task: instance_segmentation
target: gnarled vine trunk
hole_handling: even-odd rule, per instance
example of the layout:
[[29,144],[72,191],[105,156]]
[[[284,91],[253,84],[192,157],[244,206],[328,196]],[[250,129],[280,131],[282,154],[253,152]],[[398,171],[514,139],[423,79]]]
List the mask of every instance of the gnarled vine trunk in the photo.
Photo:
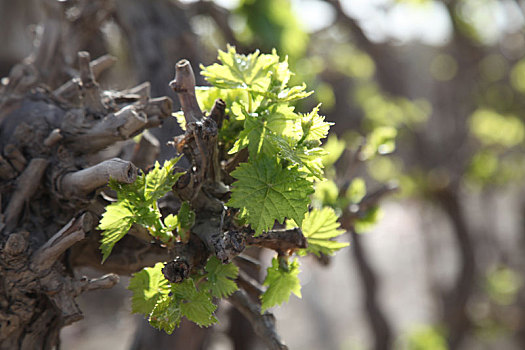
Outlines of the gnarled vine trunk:
[[[80,42],[65,45],[64,40],[70,40],[75,27],[65,27],[64,12],[59,2],[46,1],[44,5],[47,15],[39,49],[26,61],[13,67],[8,77],[0,87],[0,316],[0,348],[5,349],[48,349],[58,344],[60,328],[82,318],[82,314],[75,301],[75,297],[87,290],[112,287],[118,280],[118,276],[111,273],[93,281],[76,275],[68,249],[79,241],[90,242],[97,246],[94,230],[104,204],[96,196],[98,190],[105,186],[110,177],[125,183],[134,182],[138,170],[132,162],[117,158],[107,159],[107,148],[117,143],[112,152],[117,155],[122,152],[122,142],[147,129],[161,124],[162,120],[171,115],[172,104],[169,98],[150,98],[147,85],[125,91],[102,91],[96,81],[98,75],[115,61],[108,55],[92,61],[88,52],[78,52],[75,67],[70,66],[71,54],[67,51]],[[147,136],[133,154],[137,163],[146,165],[153,160],[156,152],[144,152],[150,145]],[[75,71],[73,79],[66,79],[71,71]]]
[[[178,198],[167,198],[159,205],[164,214],[177,211],[180,200],[189,201],[196,214],[196,220],[189,243],[168,250],[151,241],[143,228],[133,226],[102,266],[99,248],[100,233],[96,226],[113,193],[106,185],[110,178],[126,184],[135,181],[140,168],[145,172],[159,153],[159,142],[145,130],[161,125],[172,113],[172,100],[168,97],[151,98],[149,82],[121,91],[102,90],[97,82],[99,75],[116,61],[112,56],[103,56],[93,61],[87,51],[71,54],[89,41],[83,36],[81,16],[72,21],[65,16],[67,4],[52,0],[45,0],[44,5],[46,16],[39,47],[32,56],[14,67],[0,86],[0,349],[50,349],[59,344],[60,328],[83,318],[75,299],[78,295],[89,290],[113,287],[118,281],[118,274],[130,274],[158,262],[166,262],[165,276],[175,283],[187,277],[192,268],[201,264],[212,254],[224,262],[234,259],[248,244],[278,250],[305,247],[306,241],[300,230],[279,231],[255,238],[249,233],[223,228],[224,203],[229,193],[228,185],[231,178],[228,173],[247,155],[243,151],[222,169],[218,161],[217,128],[224,117],[225,105],[220,99],[207,116],[201,111],[195,99],[195,79],[189,61],[183,60],[176,64],[176,79],[170,85],[179,97],[186,120],[187,131],[173,140],[178,151],[184,154],[191,166],[172,189]],[[287,349],[275,332],[273,315],[267,312],[261,314],[257,301],[261,292],[256,282],[241,274],[237,280],[241,288],[228,299],[252,325],[257,333],[271,349]],[[75,275],[75,267],[90,266],[110,274],[92,280]],[[87,1],[79,10],[99,21],[111,7],[102,6],[100,12],[92,12]],[[139,144],[129,139],[143,132]]]
[[[105,185],[110,177],[125,183],[134,182],[138,168],[131,162],[117,158],[105,159],[100,152],[109,146],[132,137],[147,128],[154,127],[171,114],[171,100],[167,98],[151,99],[145,90],[102,92],[96,82],[96,74],[112,60],[108,56],[90,63],[89,53],[79,52],[78,57],[79,78],[68,82],[54,90],[41,83],[42,75],[35,63],[24,63],[14,67],[0,97],[0,150],[0,168],[2,211],[0,223],[1,237],[0,268],[1,281],[0,338],[2,349],[15,349],[50,348],[57,343],[60,328],[80,319],[82,315],[73,298],[87,290],[112,287],[119,280],[116,275],[110,274],[95,280],[74,276],[70,257],[65,252],[77,242],[83,240],[97,245],[97,241],[86,239],[86,235],[93,235],[102,206],[96,199],[96,191]],[[144,163],[145,156],[138,147],[133,156]]]

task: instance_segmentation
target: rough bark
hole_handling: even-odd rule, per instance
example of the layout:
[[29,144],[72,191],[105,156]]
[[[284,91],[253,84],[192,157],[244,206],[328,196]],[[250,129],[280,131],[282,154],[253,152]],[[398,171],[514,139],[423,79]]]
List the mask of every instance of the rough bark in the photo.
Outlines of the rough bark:
[[[170,99],[153,100],[146,96],[122,98],[123,92],[103,92],[97,84],[96,75],[113,60],[106,58],[91,63],[88,52],[78,53],[78,76],[68,82],[61,81],[60,71],[47,70],[57,52],[49,49],[59,46],[61,17],[57,15],[56,3],[47,3],[50,14],[45,26],[42,47],[34,54],[35,59],[14,67],[0,96],[0,148],[2,152],[0,160],[1,193],[0,230],[0,300],[0,343],[2,349],[50,349],[57,345],[59,332],[62,327],[82,318],[82,314],[75,302],[75,297],[86,291],[110,287],[118,282],[118,277],[112,273],[94,281],[74,275],[71,262],[66,259],[65,252],[80,241],[98,244],[90,239],[100,215],[95,204],[98,190],[106,185],[109,177],[128,183],[134,181],[137,171],[132,163],[115,158],[91,165],[92,156],[103,148],[132,137],[146,128],[159,125],[171,112]],[[151,260],[140,260],[138,269]],[[49,86],[59,86],[54,92]]]

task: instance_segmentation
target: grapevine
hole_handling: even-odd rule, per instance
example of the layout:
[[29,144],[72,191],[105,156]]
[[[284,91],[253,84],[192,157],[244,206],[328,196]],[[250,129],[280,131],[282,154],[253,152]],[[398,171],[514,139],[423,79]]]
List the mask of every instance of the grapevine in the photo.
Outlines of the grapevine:
[[[107,207],[98,227],[102,231],[101,250],[105,261],[119,240],[132,231],[146,231],[151,242],[167,250],[170,259],[145,268],[133,275],[128,288],[133,292],[132,311],[145,315],[152,326],[170,333],[179,325],[183,316],[201,326],[210,326],[218,321],[214,315],[218,300],[239,293],[254,293],[260,303],[260,313],[288,301],[291,294],[301,297],[299,255],[331,255],[348,244],[334,241],[342,233],[335,210],[312,203],[315,186],[324,180],[323,161],[328,154],[321,145],[331,126],[319,112],[319,106],[304,114],[295,111],[296,102],[310,96],[305,84],[290,86],[291,73],[286,59],[281,59],[274,50],[271,54],[254,53],[247,55],[238,54],[232,46],[218,54],[219,63],[202,68],[202,74],[212,86],[196,88],[190,62],[182,61],[177,64],[176,78],[170,85],[179,95],[183,111],[174,114],[185,133],[174,138],[173,146],[180,155],[138,176],[134,183],[124,184],[112,180],[109,185],[116,192],[117,200]],[[246,281],[237,264],[237,259],[248,245],[273,249],[276,254],[267,270],[262,289],[258,285],[255,293],[242,286]],[[162,213],[160,202],[173,195],[179,203],[178,212]],[[178,164],[183,157],[190,165],[188,171]]]

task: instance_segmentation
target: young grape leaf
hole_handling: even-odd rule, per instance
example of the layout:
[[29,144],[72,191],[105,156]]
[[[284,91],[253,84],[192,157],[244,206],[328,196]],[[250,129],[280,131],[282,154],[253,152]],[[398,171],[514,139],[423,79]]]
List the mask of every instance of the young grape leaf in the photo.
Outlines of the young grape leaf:
[[321,210],[315,209],[306,214],[301,226],[302,231],[308,242],[308,248],[299,250],[299,255],[304,255],[307,253],[312,253],[318,256],[322,253],[328,255],[333,255],[336,251],[349,245],[347,242],[339,242],[332,240],[332,239],[345,233],[345,231],[339,228],[341,223],[337,222],[338,218],[333,209],[329,207],[325,207]]
[[301,147],[297,147],[296,152],[297,156],[300,160],[299,164],[305,169],[319,180],[324,179],[324,166],[322,158],[326,153],[324,149],[320,147],[312,148]]
[[232,263],[224,264],[217,258],[212,256],[208,261],[205,268],[207,272],[207,281],[202,286],[203,289],[209,289],[213,297],[222,298],[229,296],[238,289],[238,287],[234,280],[238,277],[239,268]]
[[271,138],[276,137],[287,137],[294,138],[301,129],[295,125],[300,116],[294,112],[293,107],[282,105],[273,105],[267,109],[250,114],[242,105],[237,108],[232,108],[232,112],[237,115],[237,119],[244,118],[244,128],[239,135],[238,140],[234,146],[229,152],[231,154],[238,152],[242,148],[248,147],[251,157],[257,157],[261,152],[272,157],[278,150],[274,145]]
[[313,92],[307,92],[305,84],[291,87],[287,87],[288,82],[292,74],[289,69],[286,57],[281,63],[279,57],[274,49],[271,54],[262,54],[258,51],[248,55],[237,54],[234,47],[228,46],[227,52],[219,51],[218,59],[222,64],[214,64],[207,67],[201,66],[202,70],[201,74],[214,86],[223,89],[235,89],[240,88],[245,89],[250,92],[254,97],[258,96],[272,102],[289,103],[309,96]]
[[313,91],[306,91],[306,84],[302,83],[304,84],[283,89],[277,94],[277,98],[271,98],[277,102],[292,102],[300,100],[305,98],[313,94]]
[[120,183],[113,179],[109,180],[109,186],[117,192],[118,201],[107,206],[102,218],[97,228],[102,231],[101,246],[100,246],[103,256],[102,263],[107,259],[116,243],[125,236],[133,224],[136,222],[147,224],[154,222],[156,218],[151,216],[153,212],[147,208],[147,203],[144,196],[145,176],[141,173],[134,183],[128,184]]
[[310,201],[308,196],[313,192],[313,186],[311,182],[305,179],[305,175],[295,168],[284,168],[274,159],[263,157],[250,163],[242,163],[230,174],[237,180],[233,185],[231,198],[227,205],[237,208],[246,208],[247,221],[255,231],[257,235],[273,227],[275,219],[282,223],[286,217],[301,223]]
[[103,255],[102,264],[108,258],[115,244],[127,234],[134,221],[134,216],[132,210],[130,210],[130,203],[126,199],[125,201],[112,203],[106,207],[106,211],[103,215],[97,228],[102,231],[103,229],[100,248]]
[[195,223],[195,219],[196,215],[194,211],[192,211],[188,202],[184,201],[181,206],[177,215],[178,219],[178,233],[185,244],[189,241],[190,228],[191,229]]
[[[325,154],[324,150],[319,147],[320,139],[325,137],[331,124],[326,122],[317,113],[316,108],[301,121],[301,117],[295,113],[293,107],[282,105],[272,105],[268,110],[250,114],[241,106],[240,110],[244,118],[244,130],[240,133],[237,141],[234,146],[228,153],[232,154],[247,146],[250,156],[256,158],[263,154],[273,158],[276,154],[301,168],[319,179],[323,178],[323,167],[322,158]],[[302,139],[297,138],[300,133],[304,133]]]
[[186,120],[183,112],[182,111],[178,111],[173,113],[172,112],[172,116],[176,118],[176,120],[180,127],[183,131],[186,131]]
[[269,139],[274,148],[276,153],[282,158],[287,160],[294,164],[298,165],[300,169],[309,173],[321,180],[323,177],[323,169],[322,156],[326,153],[321,147],[312,148],[308,148],[302,145],[294,148],[292,148],[288,142],[282,138],[275,135],[269,135],[268,139]]
[[268,102],[277,103],[288,103],[303,99],[309,96],[314,92],[310,91],[306,91],[306,86],[305,84],[288,88],[281,88],[282,85],[280,81],[275,82],[271,81],[268,89],[263,89],[259,88],[253,89],[248,89],[256,96],[261,96],[265,98]]
[[167,231],[177,231],[178,235],[180,236],[183,243],[187,243],[189,240],[189,233],[191,228],[195,222],[195,212],[192,211],[188,202],[184,201],[181,206],[177,215],[170,214],[164,218],[164,223]]
[[171,292],[158,301],[150,315],[149,321],[152,326],[165,331],[169,334],[173,333],[174,328],[178,327],[183,316],[200,326],[210,326],[218,321],[212,314],[216,310],[216,306],[212,302],[209,292],[204,290],[198,291],[192,278],[188,278],[182,282],[171,284],[171,289],[167,290]]
[[177,215],[169,214],[164,219],[164,224],[167,230],[172,231],[176,230],[178,225],[178,217]]
[[147,315],[149,315],[153,310],[158,301],[166,297],[170,290],[170,285],[162,273],[163,263],[158,263],[153,267],[145,268],[139,272],[134,274],[130,280],[127,289],[133,292],[132,301],[132,313],[141,313]]
[[268,286],[267,290],[261,295],[261,312],[263,312],[269,308],[288,301],[291,293],[294,293],[297,297],[301,298],[301,288],[298,276],[299,270],[299,264],[297,260],[294,261],[288,265],[288,271],[279,266],[279,262],[277,258],[273,258],[272,262],[272,266],[268,267],[267,271],[267,275],[263,284],[263,285]]
[[230,109],[234,103],[247,104],[248,96],[246,90],[241,88],[233,89],[223,89],[215,87],[202,86],[200,87],[196,87],[196,95],[199,105],[202,110],[211,111],[217,99],[221,99],[225,102],[226,106],[226,113],[229,113]]
[[120,203],[126,200],[133,205],[140,203],[145,202],[144,194],[145,178],[145,174],[140,174],[133,183],[128,184],[119,182],[112,178],[111,177],[109,181],[109,185],[112,189],[116,191],[118,200]]
[[267,135],[272,132],[268,126],[268,122],[261,119],[250,116],[246,116],[244,124],[244,130],[240,133],[237,141],[234,146],[229,152],[231,155],[248,146],[249,153],[252,157],[256,157],[260,154],[266,154],[268,155],[276,153],[276,149],[272,147],[273,145],[267,142]]
[[182,316],[181,305],[180,301],[172,298],[168,296],[158,301],[150,315],[149,320],[150,324],[154,327],[160,330],[164,330],[168,334],[172,334],[175,328],[179,326]]
[[181,157],[177,157],[165,162],[163,167],[157,162],[154,169],[146,175],[142,174],[138,176],[135,182],[130,184],[122,184],[110,178],[109,186],[117,192],[118,201],[107,206],[102,218],[97,228],[103,231],[100,248],[103,255],[102,263],[107,259],[116,243],[125,236],[134,223],[139,224],[147,228],[154,237],[163,239],[163,241],[170,241],[170,235],[165,230],[160,220],[161,214],[157,207],[156,201],[168,192],[183,173],[173,173],[174,166]]
[[144,195],[147,201],[156,201],[170,191],[174,184],[183,173],[181,172],[173,174],[173,168],[181,157],[177,157],[170,160],[165,161],[163,167],[160,166],[159,162],[156,162],[154,167],[145,177],[145,184]]
[[326,122],[324,121],[325,117],[318,114],[320,105],[317,105],[311,112],[307,114],[302,116],[301,124],[303,133],[302,140],[313,141],[319,141],[327,136],[331,125],[335,123]]
[[258,51],[248,55],[237,54],[234,47],[228,45],[227,52],[219,50],[218,58],[222,64],[216,63],[207,67],[201,66],[201,73],[206,79],[209,82],[216,87],[229,89],[238,88],[245,88],[248,86],[255,87],[257,86],[262,89],[266,89],[270,83],[270,79],[267,74],[271,66],[279,62],[279,56],[276,54],[262,54]]
[[213,312],[216,310],[217,306],[212,303],[209,292],[205,290],[198,291],[192,279],[188,278],[182,282],[171,284],[171,291],[175,299],[180,301],[180,310],[182,315],[200,326],[209,326],[217,322],[217,319],[213,316]]

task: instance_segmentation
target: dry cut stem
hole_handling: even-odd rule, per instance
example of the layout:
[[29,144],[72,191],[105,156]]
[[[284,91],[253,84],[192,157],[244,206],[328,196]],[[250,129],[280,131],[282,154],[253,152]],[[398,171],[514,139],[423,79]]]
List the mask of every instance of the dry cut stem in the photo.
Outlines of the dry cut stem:
[[195,94],[195,77],[189,61],[187,60],[181,60],[176,65],[176,75],[174,80],[170,82],[170,87],[178,94],[183,112],[187,123],[199,121],[204,117],[198,105]]
[[[94,78],[97,79],[103,71],[109,68],[116,62],[116,57],[109,55],[104,55],[95,60],[91,61],[89,65],[93,73]],[[54,91],[53,94],[58,97],[69,98],[77,93],[77,79],[72,79],[61,86]]]
[[88,212],[78,218],[74,218],[34,253],[31,259],[31,269],[37,273],[49,269],[68,248],[85,237],[85,233],[91,230],[94,222],[93,217]]
[[110,178],[114,179],[119,182],[126,183],[130,183],[134,182],[137,176],[137,168],[131,162],[122,160],[118,158],[115,158],[105,161],[94,166],[78,171],[65,174],[57,181],[57,187],[59,192],[68,198],[73,197],[83,197],[91,193],[95,190],[106,185]]

